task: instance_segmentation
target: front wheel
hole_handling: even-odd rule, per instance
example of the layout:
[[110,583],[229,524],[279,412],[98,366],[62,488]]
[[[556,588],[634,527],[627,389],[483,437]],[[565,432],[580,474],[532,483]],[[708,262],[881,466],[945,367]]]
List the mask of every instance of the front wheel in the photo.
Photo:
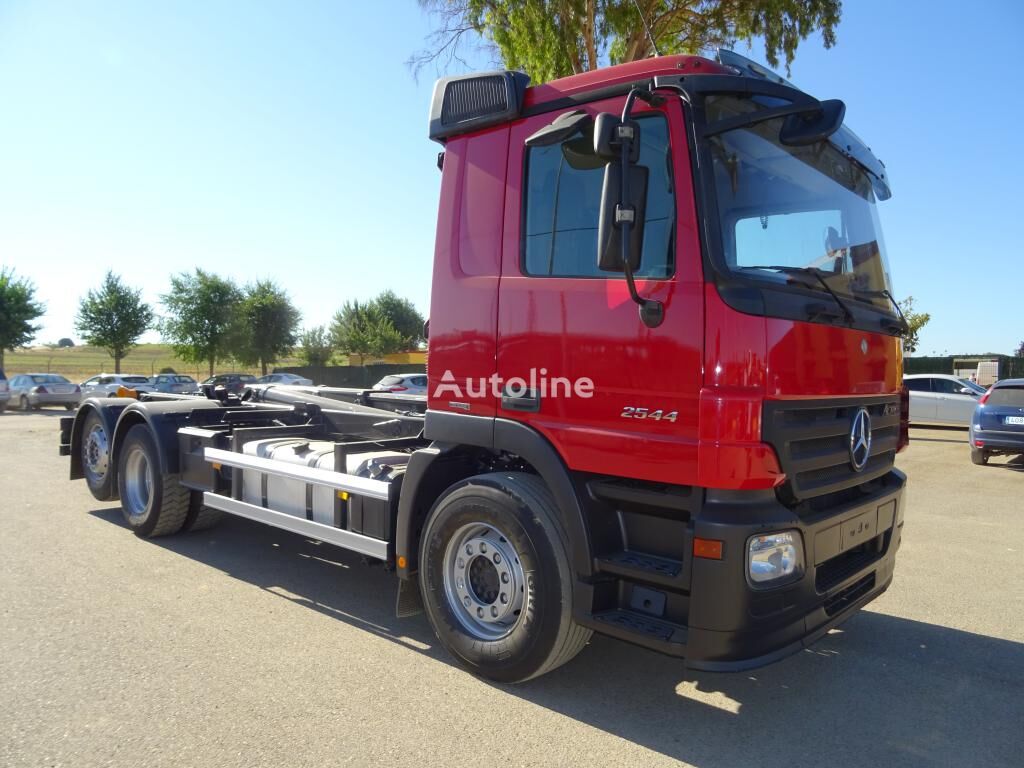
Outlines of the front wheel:
[[438,501],[428,521],[421,540],[420,580],[425,609],[440,642],[458,661],[474,673],[503,683],[521,682],[547,673],[574,657],[583,648],[592,633],[572,620],[573,581],[566,538],[559,521],[556,504],[545,484],[532,475],[511,472],[480,475],[454,485]]
[[176,533],[182,528],[190,508],[191,491],[179,483],[178,476],[161,472],[159,454],[149,427],[144,424],[137,424],[130,429],[126,435],[118,457],[118,474],[117,478],[123,516],[129,527],[140,537],[149,538]]

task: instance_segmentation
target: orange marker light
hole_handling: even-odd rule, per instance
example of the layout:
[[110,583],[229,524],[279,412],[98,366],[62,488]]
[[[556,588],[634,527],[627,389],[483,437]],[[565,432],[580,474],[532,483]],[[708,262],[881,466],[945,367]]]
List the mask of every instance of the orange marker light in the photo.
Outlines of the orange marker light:
[[403,569],[406,568],[407,560],[405,556],[398,556],[397,561],[398,567]]
[[723,557],[723,542],[719,540],[715,540],[699,538],[695,538],[693,545],[693,556],[708,559],[721,560]]

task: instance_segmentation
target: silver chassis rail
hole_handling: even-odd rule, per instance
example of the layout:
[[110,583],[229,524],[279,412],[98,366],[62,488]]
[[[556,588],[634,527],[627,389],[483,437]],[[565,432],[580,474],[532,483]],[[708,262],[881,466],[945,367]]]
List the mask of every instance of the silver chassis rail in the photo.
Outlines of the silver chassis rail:
[[[269,509],[213,492],[204,492],[202,501],[206,506],[325,542],[375,558],[387,560],[389,542]],[[390,485],[385,482],[332,471],[289,464],[214,448],[205,448],[204,459],[208,462],[241,469],[268,473],[361,496],[383,500],[389,499]]]

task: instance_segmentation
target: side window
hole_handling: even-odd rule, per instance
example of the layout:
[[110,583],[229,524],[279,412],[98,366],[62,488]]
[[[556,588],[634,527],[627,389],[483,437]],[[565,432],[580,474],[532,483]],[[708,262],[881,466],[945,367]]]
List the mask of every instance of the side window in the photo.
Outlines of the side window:
[[[528,148],[524,208],[523,269],[526,274],[539,276],[614,277],[619,273],[602,272],[597,266],[597,240],[604,167],[573,167],[562,147],[578,139],[559,145]],[[649,170],[643,248],[638,276],[652,278],[670,277],[674,269],[674,242],[675,204],[667,121],[663,115],[652,114],[638,117],[641,137],[640,163]],[[581,161],[579,151],[572,153],[576,166],[589,164]]]
[[936,378],[932,380],[932,391],[942,394],[959,394],[960,387],[953,381],[946,379],[940,379]]
[[921,378],[917,379],[908,379],[904,381],[909,391],[913,391],[926,392],[930,391],[929,383],[929,379],[925,378]]

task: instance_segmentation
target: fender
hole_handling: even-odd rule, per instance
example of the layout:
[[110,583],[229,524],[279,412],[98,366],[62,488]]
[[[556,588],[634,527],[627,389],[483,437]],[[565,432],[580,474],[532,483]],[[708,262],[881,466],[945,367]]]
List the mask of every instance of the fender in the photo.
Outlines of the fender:
[[193,401],[164,401],[142,402],[132,400],[121,412],[114,430],[111,445],[112,466],[117,467],[116,463],[124,437],[132,426],[143,423],[150,427],[159,456],[161,472],[165,474],[178,474],[180,470],[180,460],[177,431],[192,411],[223,407],[218,401],[197,399]]
[[[593,575],[590,535],[585,520],[583,504],[572,481],[571,473],[555,449],[545,437],[529,426],[512,420],[442,412],[427,411],[424,432],[426,438],[437,442],[429,448],[414,452],[407,471],[399,504],[396,537],[396,552],[407,559],[406,569],[398,568],[399,577],[410,578],[415,571],[418,559],[417,532],[414,528],[417,522],[418,498],[440,460],[456,458],[455,448],[470,445],[496,451],[505,451],[519,456],[534,468],[553,494],[570,544],[570,561],[578,578],[587,578]],[[443,487],[467,476],[456,471],[438,473],[444,478],[454,478]]]
[[92,412],[96,412],[102,421],[107,435],[113,435],[119,417],[124,409],[137,401],[129,398],[91,397],[83,401],[80,405],[74,419],[70,441],[70,480],[84,479],[84,472],[82,466],[81,444],[84,425],[87,415]]

